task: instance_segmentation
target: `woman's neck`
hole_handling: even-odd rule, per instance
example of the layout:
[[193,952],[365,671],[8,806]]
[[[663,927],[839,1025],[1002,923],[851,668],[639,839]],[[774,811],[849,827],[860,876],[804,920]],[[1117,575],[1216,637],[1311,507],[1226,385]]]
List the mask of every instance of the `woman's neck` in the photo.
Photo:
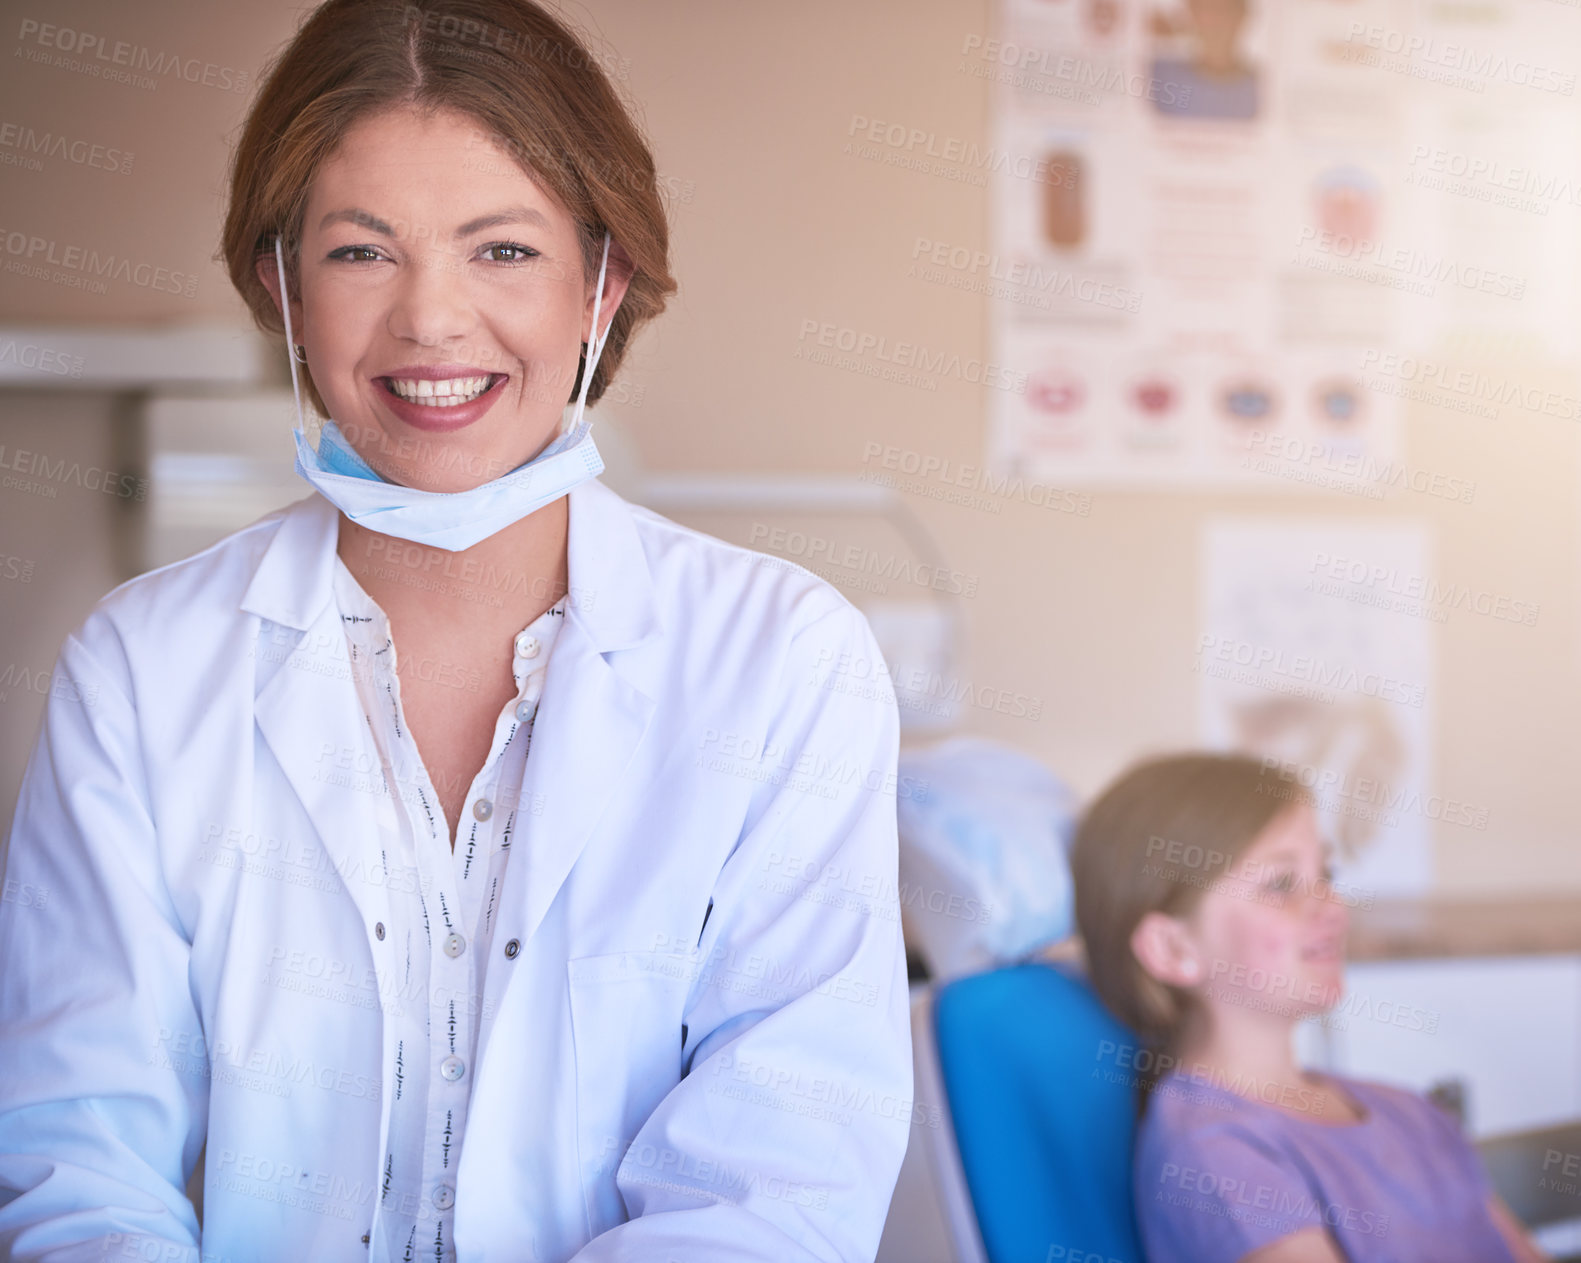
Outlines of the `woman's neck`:
[[509,636],[553,606],[567,591],[568,496],[562,496],[467,549],[453,552],[378,533],[341,516],[337,552],[351,573],[394,624],[417,620],[431,629],[476,632],[485,628]]

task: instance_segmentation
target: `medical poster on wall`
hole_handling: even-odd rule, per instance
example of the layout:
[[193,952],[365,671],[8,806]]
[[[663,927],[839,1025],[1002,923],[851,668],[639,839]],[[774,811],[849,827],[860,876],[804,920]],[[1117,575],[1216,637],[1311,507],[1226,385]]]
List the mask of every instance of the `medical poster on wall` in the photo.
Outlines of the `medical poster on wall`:
[[[1486,184],[1501,152],[1530,156],[1531,139],[1506,152],[1511,118],[1528,138],[1573,143],[1546,152],[1574,155],[1580,134],[1574,95],[1501,80],[1480,61],[1486,81],[1444,82],[1449,70],[1390,53],[1395,34],[1423,31],[1421,10],[1392,0],[1322,3],[1317,0],[999,0],[997,36],[968,54],[991,67],[992,168],[992,357],[1029,375],[1027,391],[994,399],[988,457],[996,469],[1052,482],[1357,491],[1401,461],[1400,416],[1413,391],[1400,372],[1380,371],[1402,352],[1431,353],[1446,334],[1470,328],[1524,333],[1550,341],[1580,326],[1574,279],[1581,183],[1501,166],[1498,181],[1547,190],[1526,215],[1512,215],[1506,190],[1455,186],[1451,170]],[[1542,46],[1552,19],[1495,3],[1498,37],[1516,51]],[[1468,43],[1450,21],[1428,56]]]
[[1449,801],[1431,790],[1435,626],[1454,614],[1434,580],[1428,528],[1417,523],[1368,523],[1235,518],[1215,520],[1204,527],[1201,545],[1201,612],[1195,650],[1201,738],[1210,748],[1250,752],[1266,759],[1272,792],[1305,787],[1315,795],[1323,837],[1333,843],[1336,880],[1357,897],[1407,896],[1426,892],[1432,883],[1431,840],[1439,823],[1477,828],[1476,805]]

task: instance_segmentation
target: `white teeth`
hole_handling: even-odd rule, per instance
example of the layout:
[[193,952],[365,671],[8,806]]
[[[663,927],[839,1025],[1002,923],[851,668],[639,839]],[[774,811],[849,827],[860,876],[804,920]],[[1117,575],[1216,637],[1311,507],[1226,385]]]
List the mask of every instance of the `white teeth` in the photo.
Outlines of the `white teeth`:
[[468,402],[485,392],[491,381],[491,375],[443,380],[415,379],[388,379],[394,392],[407,401],[426,406],[448,407]]

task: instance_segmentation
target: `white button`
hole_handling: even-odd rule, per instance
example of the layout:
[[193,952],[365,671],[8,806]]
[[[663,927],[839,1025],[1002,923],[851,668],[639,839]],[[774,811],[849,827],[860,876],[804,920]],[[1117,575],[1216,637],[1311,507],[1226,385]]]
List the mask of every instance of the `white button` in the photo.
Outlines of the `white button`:
[[491,817],[493,810],[493,804],[487,798],[481,798],[474,803],[473,814],[478,821],[486,821]]
[[539,655],[540,643],[537,638],[527,633],[523,632],[516,637],[515,644],[515,652],[518,657],[531,659]]
[[454,1188],[447,1184],[441,1184],[434,1191],[432,1199],[434,1206],[441,1211],[450,1209],[454,1203]]
[[535,702],[524,699],[518,703],[515,712],[517,720],[522,723],[528,723],[533,717],[538,706]]
[[443,947],[447,955],[453,958],[458,957],[465,951],[465,939],[457,933],[451,933],[444,941]]
[[459,1057],[453,1055],[446,1058],[441,1062],[440,1071],[443,1077],[450,1081],[457,1081],[465,1074],[465,1062]]

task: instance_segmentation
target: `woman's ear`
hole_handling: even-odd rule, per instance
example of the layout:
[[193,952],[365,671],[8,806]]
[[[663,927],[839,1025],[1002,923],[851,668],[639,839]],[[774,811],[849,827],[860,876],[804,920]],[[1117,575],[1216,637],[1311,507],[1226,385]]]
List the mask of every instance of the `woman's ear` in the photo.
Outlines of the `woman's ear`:
[[1158,982],[1184,989],[1190,989],[1202,981],[1201,963],[1195,942],[1185,924],[1177,918],[1151,910],[1143,916],[1132,932],[1130,944],[1133,953],[1146,972]]
[[[260,255],[255,260],[255,271],[258,278],[273,299],[277,311],[281,311],[281,297],[277,263],[273,252],[266,255]],[[303,335],[303,313],[299,295],[292,295],[291,324],[299,342]]]
[[[600,333],[607,330],[614,317],[635,273],[635,264],[622,246],[611,237],[605,275],[604,290],[599,309]],[[584,310],[583,342],[587,342],[593,314],[593,289],[597,281],[598,274],[595,268],[587,279],[588,293]]]

